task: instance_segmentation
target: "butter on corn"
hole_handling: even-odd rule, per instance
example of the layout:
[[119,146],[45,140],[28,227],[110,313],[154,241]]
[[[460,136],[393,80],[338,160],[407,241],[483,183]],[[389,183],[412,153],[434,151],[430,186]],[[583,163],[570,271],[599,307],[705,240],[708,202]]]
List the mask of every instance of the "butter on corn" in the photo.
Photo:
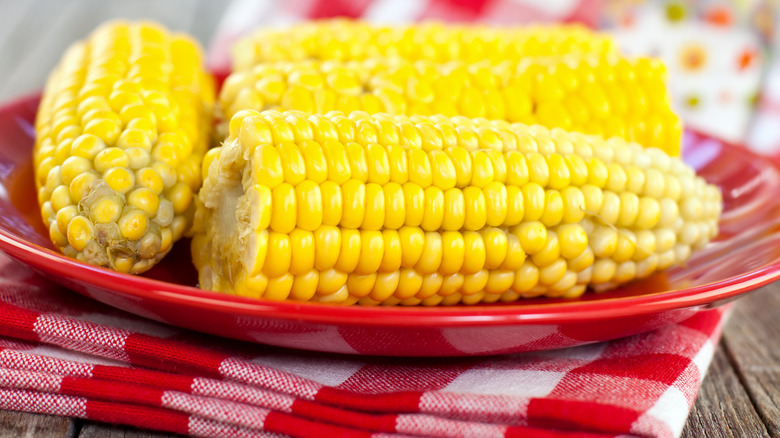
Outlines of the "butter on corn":
[[264,63],[231,74],[226,80],[220,94],[220,106],[226,120],[243,109],[299,110],[309,114],[336,111],[347,113],[357,110],[405,115],[434,115],[480,117],[561,128],[565,130],[610,137],[617,136],[651,147],[661,148],[671,155],[679,155],[682,125],[679,118],[672,112],[665,82],[665,68],[659,60],[643,58],[630,60],[614,54],[592,55],[572,54],[567,56],[522,58],[518,61],[507,61],[494,65],[487,61],[468,63],[457,61],[443,63],[384,58],[355,61],[307,61]]
[[505,27],[427,23],[402,26],[383,26],[347,19],[332,19],[307,22],[280,29],[266,28],[260,29],[241,39],[232,48],[233,70],[245,70],[261,63],[281,61],[316,60],[359,60],[371,58],[399,57],[410,60],[429,60],[441,62],[460,60],[468,63],[484,60],[495,63],[520,60],[524,57],[558,55],[569,53],[587,53],[600,54],[616,52],[616,45],[609,36],[588,29],[580,25],[560,25]]
[[244,296],[270,299],[340,303],[424,305],[510,301],[525,297],[577,297],[589,287],[604,290],[683,262],[716,235],[722,206],[720,191],[699,177],[677,157],[615,137],[608,140],[558,129],[463,117],[370,115],[364,112],[309,115],[295,111],[284,112],[244,110],[231,118],[229,136],[223,146],[211,150],[204,161],[204,185],[198,196],[192,252],[202,288]]
[[193,211],[192,200],[201,185],[201,162],[209,142],[214,96],[213,79],[203,70],[201,51],[196,42],[187,36],[169,33],[157,24],[144,22],[131,23],[116,21],[100,26],[86,39],[71,45],[49,78],[43,93],[35,125],[36,132],[34,155],[35,178],[41,212],[55,246],[67,255],[92,264],[130,273],[141,273],[159,261],[190,226]]

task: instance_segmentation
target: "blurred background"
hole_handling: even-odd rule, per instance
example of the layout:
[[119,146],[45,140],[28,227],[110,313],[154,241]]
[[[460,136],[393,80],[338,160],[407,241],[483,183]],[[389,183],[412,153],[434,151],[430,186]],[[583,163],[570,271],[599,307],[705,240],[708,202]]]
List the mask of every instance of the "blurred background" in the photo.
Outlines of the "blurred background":
[[229,67],[227,49],[233,40],[254,27],[284,25],[305,19],[344,16],[391,24],[423,20],[470,21],[503,25],[534,22],[577,22],[614,33],[624,52],[629,55],[649,55],[663,58],[669,71],[669,85],[675,108],[688,126],[780,159],[780,37],[777,32],[778,0],[357,0],[239,0],[225,1],[203,0],[30,0],[26,1],[0,0],[0,102],[38,91],[58,57],[73,40],[83,37],[101,22],[113,18],[154,19],[173,29],[190,32],[208,49],[211,68],[223,70]]

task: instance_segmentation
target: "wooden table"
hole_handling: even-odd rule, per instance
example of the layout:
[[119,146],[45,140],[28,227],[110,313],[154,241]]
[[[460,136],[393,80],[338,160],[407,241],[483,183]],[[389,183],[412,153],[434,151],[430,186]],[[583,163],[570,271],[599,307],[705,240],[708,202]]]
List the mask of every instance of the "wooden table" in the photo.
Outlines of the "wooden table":
[[[752,293],[739,301],[725,330],[723,338],[683,433],[683,437],[780,437],[780,286],[779,282]],[[136,0],[130,1],[108,0],[32,0],[28,1],[0,0],[0,102],[38,90],[68,44],[84,36],[100,22],[117,17],[130,19],[149,18],[160,21],[171,28],[190,32],[207,45],[228,2],[207,0]],[[122,427],[113,427],[73,418],[29,414],[10,411],[0,411],[0,437],[161,437],[166,435]]]

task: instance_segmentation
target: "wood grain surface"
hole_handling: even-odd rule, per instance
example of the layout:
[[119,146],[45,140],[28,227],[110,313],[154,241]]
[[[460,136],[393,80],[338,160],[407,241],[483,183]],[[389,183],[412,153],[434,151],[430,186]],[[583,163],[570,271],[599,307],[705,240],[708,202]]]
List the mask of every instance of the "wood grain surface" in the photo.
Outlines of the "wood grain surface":
[[[739,301],[725,329],[724,336],[682,434],[684,438],[703,437],[767,437],[780,438],[780,317],[780,282],[753,292]],[[139,19],[147,18],[156,20],[175,30],[188,31],[207,46],[228,2],[205,0],[135,0],[131,1],[111,0],[32,0],[26,1],[0,0],[0,103],[41,89],[46,77],[70,42],[86,35],[101,22],[113,18]],[[0,438],[12,437],[93,438],[101,437],[124,438],[159,438],[171,435],[105,425],[69,418],[0,410]]]

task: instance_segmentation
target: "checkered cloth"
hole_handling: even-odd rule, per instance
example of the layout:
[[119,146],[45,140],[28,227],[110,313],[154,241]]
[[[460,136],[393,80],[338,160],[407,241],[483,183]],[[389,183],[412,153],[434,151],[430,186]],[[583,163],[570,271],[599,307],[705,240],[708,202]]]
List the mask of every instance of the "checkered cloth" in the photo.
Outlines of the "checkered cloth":
[[241,437],[291,436],[302,437],[342,436],[351,437],[409,436],[552,437],[679,436],[717,343],[726,312],[724,308],[702,311],[681,323],[620,340],[555,351],[480,358],[419,359],[354,357],[295,351],[216,338],[149,321],[90,300],[48,282],[23,265],[0,255],[0,408],[75,417],[196,436]]

